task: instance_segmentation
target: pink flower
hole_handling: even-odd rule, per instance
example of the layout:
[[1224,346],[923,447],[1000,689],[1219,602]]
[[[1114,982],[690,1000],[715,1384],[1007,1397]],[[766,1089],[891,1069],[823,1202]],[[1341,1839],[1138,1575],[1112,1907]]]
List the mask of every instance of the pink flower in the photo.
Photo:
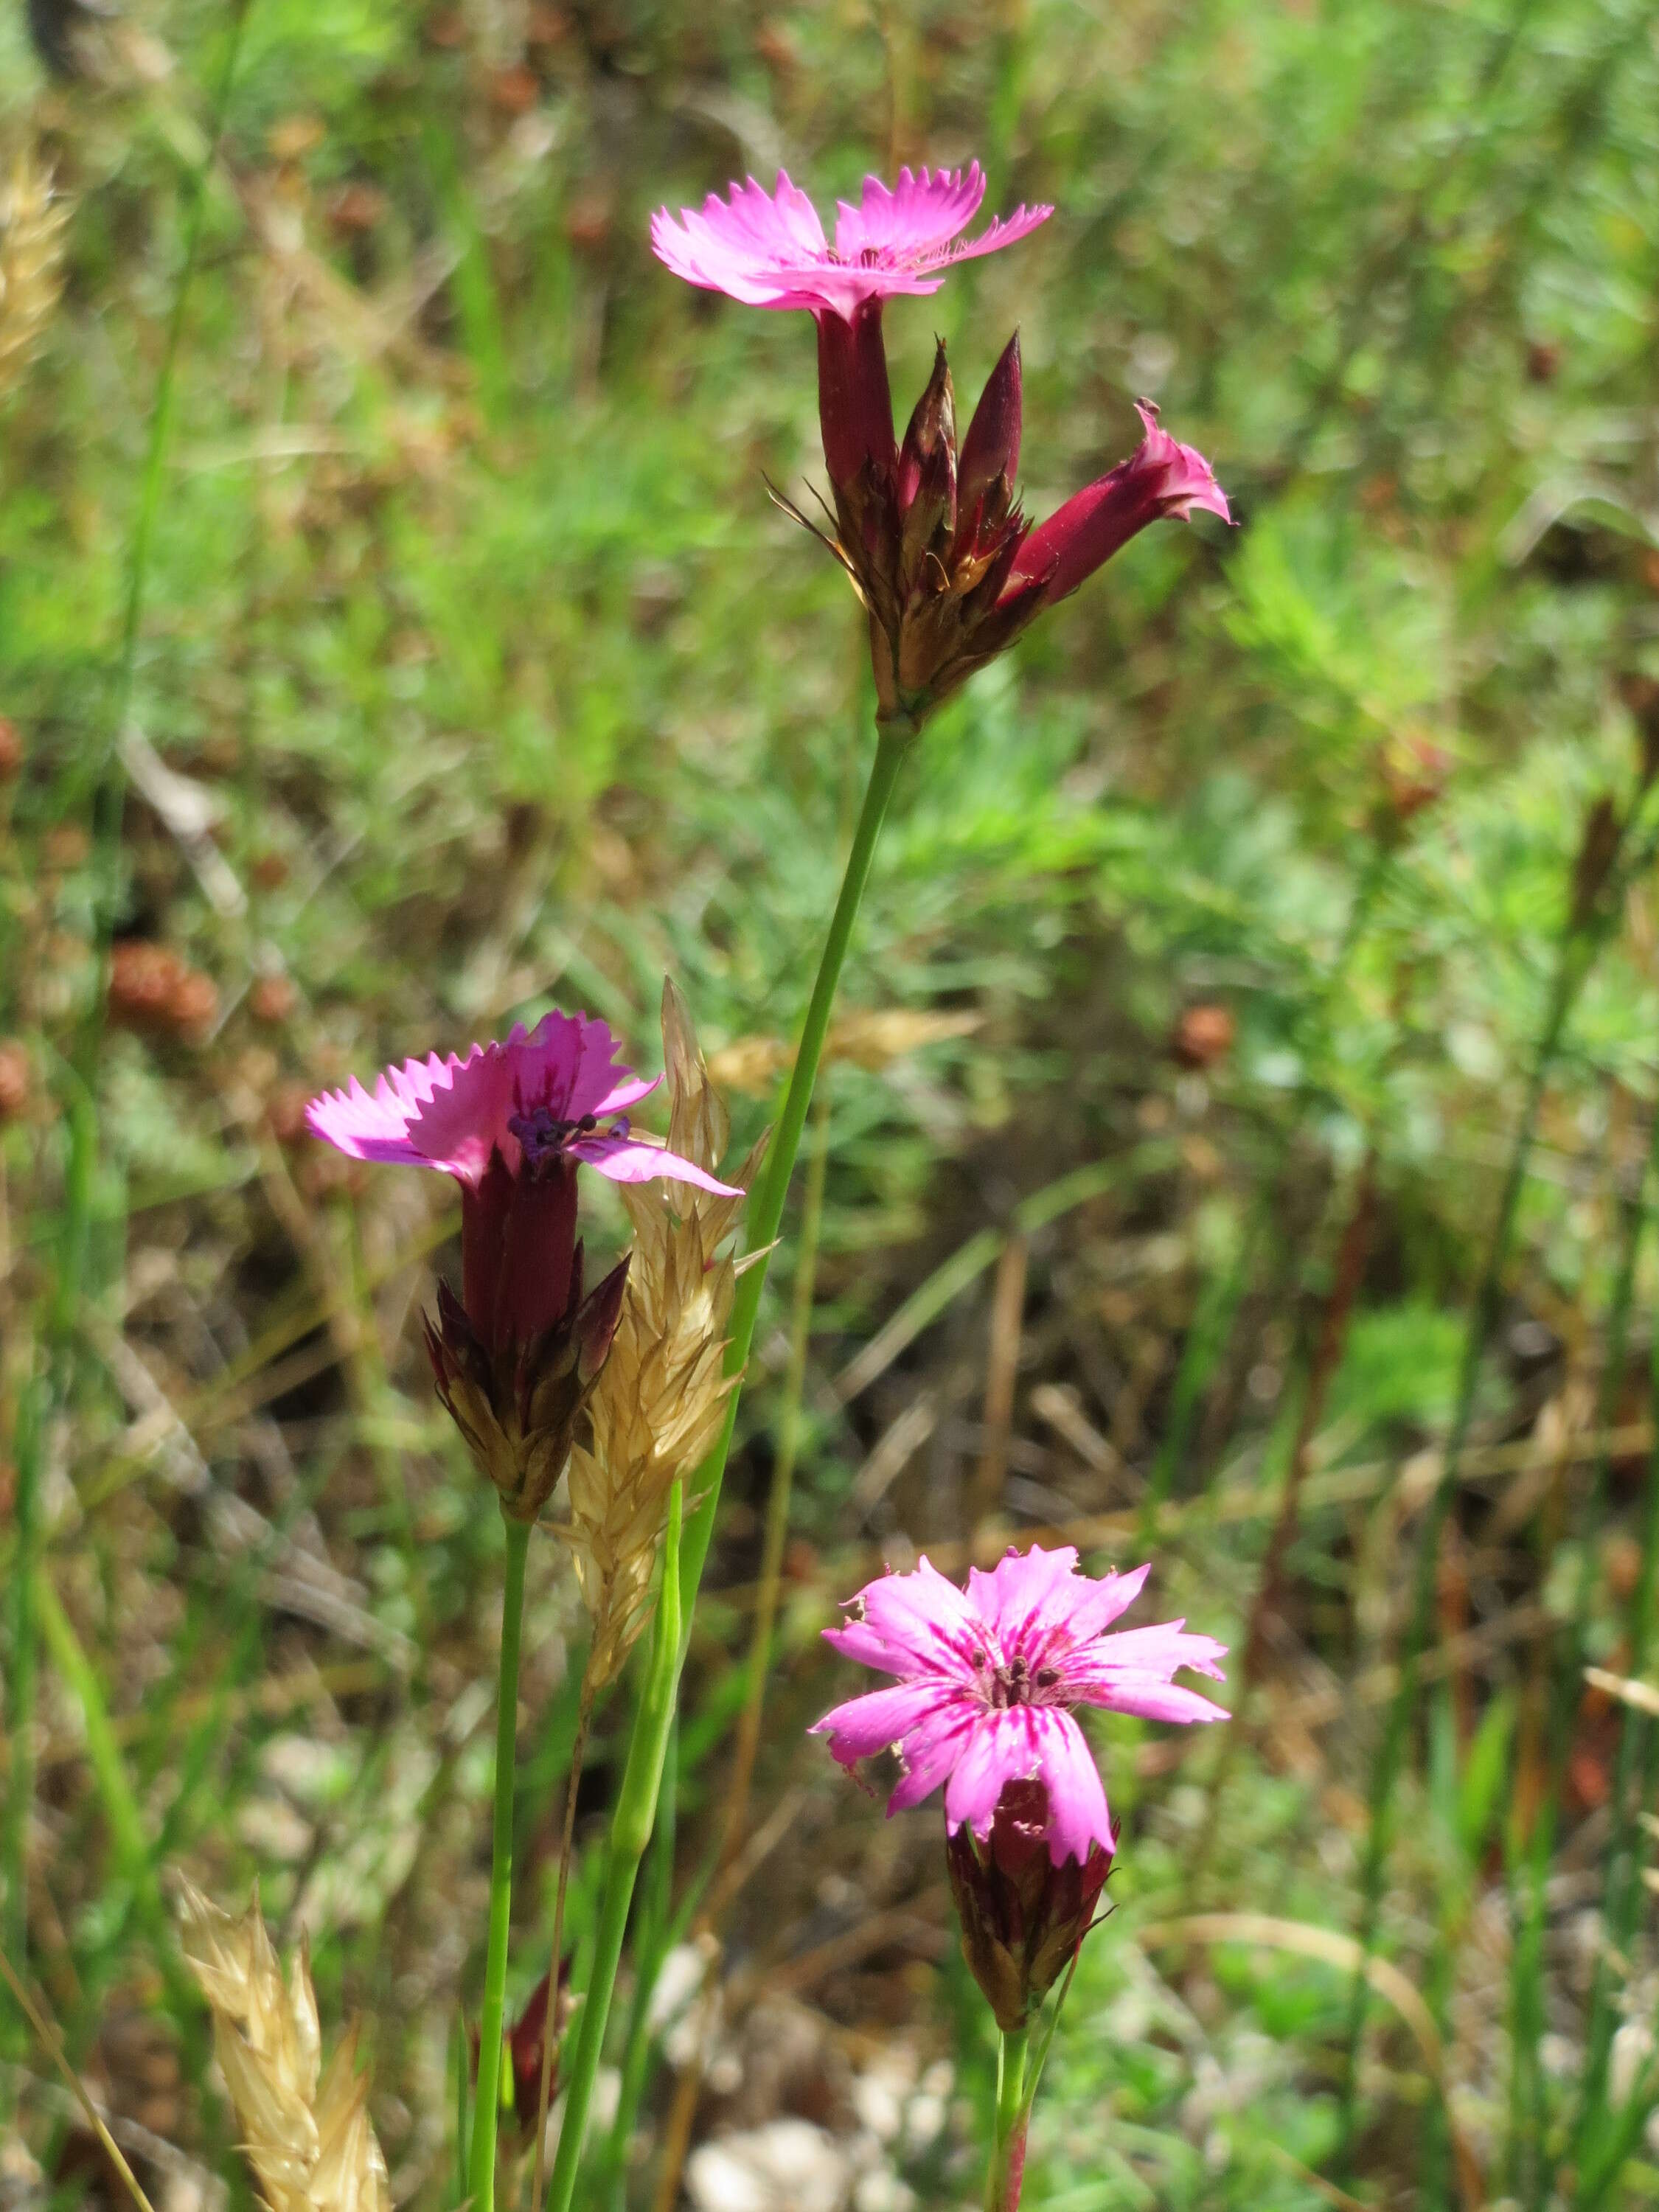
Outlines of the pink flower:
[[1127,460],[1066,501],[1048,520],[1026,535],[1013,562],[1008,591],[1030,583],[1040,584],[1043,605],[1065,598],[1142,528],[1162,518],[1188,519],[1199,507],[1231,523],[1229,504],[1206,459],[1193,447],[1178,443],[1159,427],[1157,406],[1141,400],[1136,406],[1146,431],[1142,444]]
[[890,1747],[897,1750],[905,1771],[889,1802],[889,1814],[917,1805],[943,1783],[947,1831],[954,1834],[965,1821],[982,1841],[989,1837],[1005,1784],[1030,1779],[1045,1784],[1050,1861],[1085,1863],[1096,1845],[1109,1853],[1116,1848],[1102,1780],[1072,1708],[1082,1704],[1171,1723],[1224,1719],[1225,1710],[1170,1679],[1183,1668],[1220,1680],[1224,1646],[1175,1622],[1110,1634],[1106,1630],[1139,1596],[1150,1567],[1097,1580],[1078,1574],[1076,1549],[1033,1547],[1024,1556],[1012,1550],[989,1575],[972,1570],[965,1594],[938,1573],[923,1557],[915,1573],[890,1574],[868,1585],[852,1602],[852,1618],[824,1635],[842,1654],[899,1678],[896,1686],[851,1699],[815,1725],[843,1765]]
[[896,189],[866,175],[859,207],[838,203],[835,245],[829,245],[811,201],[781,170],[772,195],[753,179],[706,199],[702,213],[684,208],[677,221],[665,207],[652,218],[652,241],[659,258],[688,282],[761,307],[807,309],[817,325],[820,419],[826,460],[833,484],[849,483],[869,459],[880,474],[890,473],[895,460],[892,411],[881,329],[881,306],[888,297],[937,292],[952,263],[994,252],[1030,233],[1053,213],[1048,205],[1023,206],[965,243],[959,236],[979,209],[986,187],[975,161],[964,171],[914,173],[903,167]]
[[575,1247],[575,1166],[588,1164],[611,1181],[629,1183],[665,1176],[726,1195],[738,1194],[693,1163],[631,1133],[624,1111],[657,1087],[619,1063],[617,1042],[602,1020],[551,1012],[530,1033],[517,1024],[505,1041],[473,1045],[465,1058],[434,1054],[384,1070],[371,1094],[357,1082],[312,1100],[306,1116],[312,1133],[356,1158],[431,1168],[453,1176],[463,1188],[463,1306],[484,1345],[528,1340],[566,1310]]
[[864,302],[937,291],[953,262],[994,252],[1033,231],[1053,212],[1049,206],[1021,207],[968,242],[960,236],[978,210],[985,192],[984,175],[975,161],[964,171],[914,173],[906,167],[891,191],[875,175],[866,176],[859,207],[839,202],[834,246],[828,242],[812,202],[780,170],[773,194],[752,179],[730,187],[726,200],[711,193],[700,212],[686,207],[677,220],[665,206],[652,219],[652,243],[659,259],[686,281],[750,305],[770,308],[801,308],[850,321]]
[[1139,403],[1146,434],[1137,452],[1031,531],[1015,497],[1023,404],[1018,338],[1003,350],[958,449],[954,398],[943,346],[902,442],[896,439],[881,320],[885,299],[938,289],[953,261],[995,250],[1032,231],[1053,210],[1022,207],[964,244],[960,236],[983,198],[984,179],[976,162],[962,173],[902,172],[896,190],[866,177],[860,207],[841,204],[832,247],[810,200],[781,172],[775,194],[751,180],[675,218],[664,208],[653,219],[656,254],[687,281],[764,308],[805,308],[817,322],[820,424],[836,534],[824,539],[846,569],[866,611],[879,715],[888,728],[914,730],[933,708],[1012,643],[1043,607],[1068,594],[1142,528],[1162,517],[1186,518],[1200,507],[1231,521],[1229,505],[1204,457],[1164,433],[1150,403]]

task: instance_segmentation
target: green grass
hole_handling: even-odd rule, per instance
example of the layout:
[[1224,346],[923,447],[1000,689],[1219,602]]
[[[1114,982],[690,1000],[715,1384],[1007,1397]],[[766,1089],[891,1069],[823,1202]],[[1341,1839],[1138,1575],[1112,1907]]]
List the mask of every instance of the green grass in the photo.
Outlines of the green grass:
[[[678,285],[650,259],[646,223],[661,202],[783,160],[823,199],[899,161],[979,154],[996,204],[1052,200],[1057,213],[1018,246],[887,318],[901,410],[938,330],[967,404],[1017,322],[1026,364],[1022,476],[1035,514],[1119,457],[1146,390],[1214,461],[1242,527],[1165,528],[1139,540],[925,733],[902,771],[848,963],[843,1004],[972,1012],[973,1032],[868,1068],[829,1068],[830,1157],[757,1821],[798,1790],[791,1847],[756,1871],[731,1917],[728,1968],[763,1989],[864,1911],[912,1907],[939,1930],[828,1971],[804,1995],[848,2046],[951,2052],[959,2091],[942,2136],[904,2160],[924,2203],[969,2195],[992,2051],[933,1895],[941,1877],[931,1809],[891,1826],[801,1736],[842,1678],[815,1646],[836,1601],[885,1549],[962,1558],[993,1282],[1007,1234],[1029,1235],[1030,1259],[1004,1533],[1076,1522],[1103,1557],[1156,1528],[1158,1610],[1236,1637],[1248,1616],[1353,1179],[1375,1160],[1376,1217],[1315,1443],[1282,1632],[1229,1751],[1114,1726],[1117,1911],[1091,1939],[1055,2044],[1033,2135],[1027,2203],[1074,2209],[1316,2205],[1311,2173],[1388,2205],[1648,2202],[1653,1901],[1640,1879],[1656,1733],[1585,1694],[1582,1660],[1650,1668],[1656,1529],[1644,1370],[1654,1346],[1655,1240],[1641,1233],[1659,1034],[1651,870],[1638,866],[1593,932],[1559,1036],[1539,1055],[1591,808],[1638,805],[1643,716],[1659,678],[1659,529],[1653,511],[1659,84],[1651,11],[1631,1],[320,10],[249,0],[218,156],[194,179],[229,58],[230,15],[164,0],[141,16],[173,68],[96,25],[96,76],[51,81],[27,46],[21,11],[0,30],[0,114],[40,141],[72,207],[65,288],[0,451],[0,705],[27,763],[0,799],[0,1037],[27,1054],[32,1097],[0,1127],[0,1633],[7,1953],[117,2110],[246,2190],[166,1929],[168,1870],[179,1866],[228,1905],[255,1876],[284,1942],[308,1927],[326,2033],[369,2021],[380,2130],[401,2203],[451,2203],[457,2172],[453,2045],[482,1982],[499,1584],[493,1510],[430,1399],[413,1316],[448,1255],[438,1189],[354,1170],[294,1138],[294,1099],[555,1000],[600,1012],[654,1059],[654,1006],[671,969],[708,1042],[786,1035],[799,1016],[866,766],[871,699],[844,587],[763,486],[817,471],[811,343],[804,318],[750,313]],[[681,1713],[675,1881],[651,1874],[660,1931],[719,1830],[770,1470],[794,1263],[793,1215],[767,1291]],[[579,1665],[580,1610],[554,1546],[532,1546],[510,2009],[541,1971]],[[1343,1938],[1374,1925],[1378,1955],[1422,1994],[1443,2041],[1438,2073],[1374,1978],[1344,2157],[1351,1966],[1248,1944],[1141,1942],[1194,1911],[1270,1914]],[[90,949],[105,928],[169,945],[213,979],[219,1012],[204,1035],[106,1027]],[[599,1914],[604,1811],[627,1742],[627,1697],[601,1705],[568,1923],[580,1983]],[[49,2063],[9,2010],[2,2127],[76,2192]],[[210,851],[179,833],[138,790],[117,819],[112,741],[130,718],[211,815]],[[872,1507],[857,1489],[876,1445],[927,1393],[933,1434]],[[1432,746],[1445,790],[1407,824],[1391,824],[1386,781]],[[1196,1004],[1224,1005],[1231,1049],[1202,1072],[1170,1039]],[[672,2100],[651,2067],[630,2203],[651,2203],[650,2160]],[[1529,1065],[1540,1069],[1535,1132],[1498,1237]],[[896,1316],[881,1375],[845,1399],[834,1386]],[[1421,1690],[1401,1704],[1387,1668],[1420,1645]],[[1103,1451],[1050,1418],[1065,1389]]]

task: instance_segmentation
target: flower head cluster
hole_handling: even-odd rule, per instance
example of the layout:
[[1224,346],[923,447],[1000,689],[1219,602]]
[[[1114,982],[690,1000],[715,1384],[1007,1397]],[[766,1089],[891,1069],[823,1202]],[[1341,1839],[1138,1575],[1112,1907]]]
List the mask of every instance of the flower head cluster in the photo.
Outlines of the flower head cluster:
[[181,1946],[213,2014],[215,2052],[234,2109],[243,2146],[270,2212],[392,2212],[387,2169],[367,2110],[368,2081],[356,2069],[356,2032],[352,2029],[322,2069],[319,2014],[304,1948],[285,1979],[263,1921],[257,1896],[240,1917],[228,1915],[186,1882],[180,1893]]
[[1033,1547],[1024,1555],[1012,1550],[991,1573],[972,1571],[964,1593],[921,1559],[915,1573],[890,1574],[867,1586],[852,1602],[848,1621],[823,1633],[843,1655],[899,1678],[896,1686],[851,1699],[816,1724],[844,1765],[893,1747],[905,1770],[890,1800],[890,1813],[916,1805],[943,1784],[948,1831],[968,1825],[980,1838],[988,1838],[1006,1784],[1041,1780],[1047,1793],[1045,1833],[1054,1863],[1116,1847],[1103,1786],[1073,1710],[1080,1704],[1172,1723],[1224,1719],[1224,1709],[1171,1679],[1182,1668],[1220,1680],[1224,1646],[1175,1622],[1112,1633],[1109,1626],[1139,1596],[1151,1568],[1095,1579],[1078,1573],[1076,1549]]
[[715,1442],[735,1379],[724,1372],[723,1356],[735,1285],[734,1260],[717,1255],[734,1225],[759,1153],[750,1154],[727,1195],[712,1176],[728,1148],[730,1120],[709,1079],[684,1002],[669,982],[661,1004],[664,1053],[672,1099],[669,1145],[674,1152],[709,1171],[707,1183],[623,1193],[637,1238],[611,1355],[587,1407],[590,1435],[572,1453],[569,1468],[570,1518],[558,1530],[569,1545],[594,1630],[588,1672],[596,1688],[614,1678],[644,1625],[671,1486],[678,1474],[700,1462]]
[[625,1111],[657,1087],[620,1064],[616,1041],[603,1021],[551,1012],[530,1032],[517,1025],[505,1041],[472,1047],[465,1057],[432,1055],[385,1070],[371,1094],[357,1083],[312,1100],[307,1118],[313,1133],[354,1158],[434,1168],[459,1182],[462,1200],[462,1291],[459,1300],[444,1285],[427,1340],[441,1395],[511,1515],[534,1521],[563,1472],[580,1413],[607,1357],[623,1307],[627,1261],[585,1293],[582,1245],[577,1236],[577,1167],[586,1164],[624,1187],[659,1178],[689,1183],[726,1200],[740,1195],[695,1163],[630,1131]]
[[984,180],[975,163],[967,172],[902,173],[896,191],[867,177],[860,209],[842,204],[832,247],[810,202],[782,172],[771,195],[752,179],[677,219],[663,209],[653,221],[656,253],[686,280],[763,307],[805,307],[817,324],[820,423],[836,523],[832,544],[867,611],[879,710],[891,726],[912,725],[1013,641],[1042,607],[1066,596],[1134,534],[1160,517],[1186,518],[1200,507],[1230,521],[1228,503],[1203,456],[1164,433],[1149,403],[1139,404],[1146,434],[1136,453],[1030,529],[1013,496],[1021,435],[1022,382],[1017,337],[1007,343],[959,445],[944,344],[902,442],[896,442],[880,318],[884,298],[937,289],[953,260],[995,250],[1028,234],[1052,211],[1023,207],[966,244],[959,237],[983,199]]

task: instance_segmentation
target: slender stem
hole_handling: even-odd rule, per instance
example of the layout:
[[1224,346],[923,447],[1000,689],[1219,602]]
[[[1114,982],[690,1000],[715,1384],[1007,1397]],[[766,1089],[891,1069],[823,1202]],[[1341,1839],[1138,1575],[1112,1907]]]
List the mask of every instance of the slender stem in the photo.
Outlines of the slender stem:
[[530,1524],[503,1516],[506,1537],[503,1613],[499,1668],[490,1901],[471,2168],[471,2212],[493,2212],[513,1862],[516,1725],[523,1597]]
[[675,1855],[678,1717],[671,1733],[658,1816],[650,1846],[642,1909],[643,1926],[636,1942],[636,1972],[617,2109],[602,2164],[596,2198],[599,2212],[622,2212],[627,2165],[636,2118],[647,2081],[654,2040],[651,2001],[661,1961],[673,1939],[672,1883]]
[[545,2135],[556,2045],[558,2039],[558,2002],[564,1919],[578,1797],[592,1711],[594,1688],[591,1652],[580,1687],[577,1725],[573,1747],[561,1848],[550,1960],[547,2005],[544,2016],[536,2130],[534,2177],[531,2203],[533,2207],[542,2200],[545,2174]]
[[992,2151],[986,2184],[985,2212],[1017,2212],[1020,2199],[1030,2107],[1026,2094],[1026,2068],[1030,2033],[1028,2027],[1000,2033],[998,2080]]
[[1398,1678],[1373,1770],[1370,1797],[1370,1831],[1362,1869],[1359,1954],[1350,1997],[1340,2107],[1340,2157],[1345,2169],[1355,2127],[1358,2063],[1370,1986],[1367,1972],[1377,1931],[1383,1880],[1392,1834],[1389,1815],[1418,1692],[1419,1664],[1431,1622],[1441,1534],[1456,1485],[1462,1453],[1471,1425],[1484,1354],[1500,1309],[1503,1279],[1512,1245],[1519,1205],[1547,1081],[1571,1009],[1589,969],[1593,939],[1571,921],[1561,940],[1543,1024],[1534,1049],[1519,1121],[1511,1147],[1494,1224],[1466,1332],[1456,1401],[1437,1482],[1423,1520],[1415,1564],[1412,1606]]
[[[838,896],[815,979],[793,1066],[760,1179],[746,1216],[745,1241],[748,1251],[764,1255],[777,1237],[853,927],[866,885],[879,831],[898,773],[915,732],[911,724],[878,725],[878,744]],[[703,1495],[687,1526],[681,1565],[682,1636],[689,1638],[691,1614],[708,1548],[740,1394],[736,1389],[729,1395],[725,1432],[697,1476]],[[751,1350],[768,1262],[762,1255],[740,1276],[734,1301],[726,1371],[741,1376]]]
[[734,1752],[720,1867],[722,1872],[740,1849],[760,1735],[802,1425],[802,1401],[813,1308],[829,1151],[828,1094],[819,1097],[814,1117],[814,1136],[804,1196],[792,1314],[789,1358],[777,1431],[775,1459],[768,1503],[757,1602],[747,1662],[747,1689]]
[[682,1638],[679,1572],[684,1488],[678,1480],[672,1488],[659,1601],[648,1668],[611,1824],[593,1960],[571,2062],[564,2114],[547,2199],[550,2212],[568,2212],[575,2188],[588,2117],[638,1869],[651,1836],[665,1753],[674,1717]]
[[[549,2212],[567,2212],[574,2192],[592,2085],[607,2023],[634,1886],[654,1820],[657,1796],[696,1603],[735,1424],[738,1390],[732,1389],[720,1440],[692,1479],[701,1500],[679,1542],[676,1519],[673,1562],[666,1556],[653,1661],[634,1723],[623,1785],[613,1820],[599,1935],[548,2202]],[[870,873],[879,830],[915,729],[908,721],[879,724],[877,751],[805,1019],[799,1045],[759,1183],[751,1196],[746,1221],[746,1248],[757,1256],[738,1280],[726,1363],[728,1374],[741,1376],[752,1346],[769,1249],[777,1237],[852,930]],[[675,1630],[672,1644],[664,1633],[671,1618]],[[674,1581],[673,1606],[667,1603],[671,1577]]]

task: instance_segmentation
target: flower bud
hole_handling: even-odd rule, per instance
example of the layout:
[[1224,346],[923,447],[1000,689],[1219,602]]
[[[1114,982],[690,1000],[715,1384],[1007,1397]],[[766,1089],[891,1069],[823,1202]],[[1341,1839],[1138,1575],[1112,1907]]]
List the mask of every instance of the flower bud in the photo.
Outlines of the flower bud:
[[964,1960],[1005,2033],[1024,2028],[1073,1959],[1096,1917],[1096,1909],[1112,1863],[1112,1854],[1095,1843],[1084,1863],[1071,1856],[1054,1865],[1049,1846],[1048,1793],[1042,1782],[1027,1778],[1004,1785],[987,1838],[977,1838],[968,1821],[946,1836],[947,1869],[960,1923]]
[[954,394],[943,340],[936,340],[935,361],[929,381],[912,413],[899,456],[897,487],[900,512],[907,515],[916,498],[929,463],[934,461],[942,450],[954,457],[955,428]]
[[986,521],[999,522],[1007,512],[1018,468],[1022,429],[1023,395],[1021,361],[1017,332],[1011,338],[987,381],[962,447],[958,467],[958,509],[964,529],[971,527],[978,504],[1000,486],[999,502],[988,506]]

